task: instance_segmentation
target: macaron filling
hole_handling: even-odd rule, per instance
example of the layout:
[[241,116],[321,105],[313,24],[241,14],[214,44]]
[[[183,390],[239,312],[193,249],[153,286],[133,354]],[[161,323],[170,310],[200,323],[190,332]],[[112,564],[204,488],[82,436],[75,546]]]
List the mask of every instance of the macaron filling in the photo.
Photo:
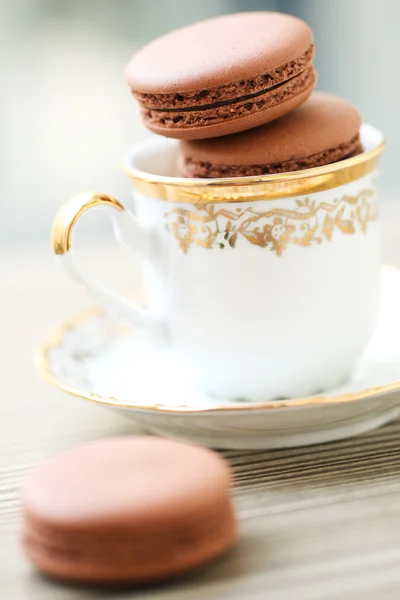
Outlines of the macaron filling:
[[174,129],[211,125],[253,114],[281,103],[292,98],[315,85],[315,73],[311,63],[313,56],[312,44],[302,56],[272,71],[247,80],[238,81],[212,89],[193,92],[186,92],[170,94],[151,94],[132,92],[141,105],[143,119],[148,124]]

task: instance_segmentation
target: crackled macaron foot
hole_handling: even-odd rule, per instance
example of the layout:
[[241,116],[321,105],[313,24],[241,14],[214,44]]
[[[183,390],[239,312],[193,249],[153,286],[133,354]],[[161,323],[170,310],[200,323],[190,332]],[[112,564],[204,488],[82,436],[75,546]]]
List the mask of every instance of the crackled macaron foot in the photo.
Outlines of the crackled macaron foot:
[[220,555],[232,545],[235,539],[236,527],[229,496],[231,478],[228,465],[217,453],[192,445],[150,437],[122,437],[100,441],[74,449],[43,463],[29,475],[22,489],[23,520],[22,543],[28,557],[44,573],[65,580],[90,584],[113,584],[144,583],[168,578],[202,565]]
[[359,132],[362,120],[356,109],[344,100],[336,96],[321,92],[315,92],[304,104],[289,114],[273,122],[251,130],[233,135],[209,140],[185,141],[180,142],[179,175],[185,177],[208,178],[255,176],[288,172],[316,167],[339,161],[362,152]]
[[160,37],[145,47],[129,61],[126,71],[127,81],[134,96],[140,103],[143,121],[153,132],[169,137],[184,139],[203,139],[235,133],[264,124],[289,112],[306,100],[315,85],[315,73],[312,65],[313,53],[313,35],[307,24],[292,15],[270,12],[250,12],[223,16],[193,24]]

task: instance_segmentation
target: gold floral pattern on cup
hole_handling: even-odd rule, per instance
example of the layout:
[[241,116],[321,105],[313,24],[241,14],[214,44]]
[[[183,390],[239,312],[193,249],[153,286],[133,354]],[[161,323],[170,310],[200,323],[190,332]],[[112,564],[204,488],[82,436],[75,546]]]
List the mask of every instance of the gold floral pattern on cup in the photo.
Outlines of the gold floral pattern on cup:
[[191,209],[176,208],[165,213],[166,227],[174,236],[183,252],[187,253],[192,245],[201,246],[205,248],[234,248],[240,235],[252,244],[273,251],[279,257],[290,244],[304,247],[331,241],[336,229],[347,235],[366,233],[369,223],[377,219],[376,194],[374,188],[366,188],[353,196],[345,195],[330,202],[320,202],[307,198],[293,200],[293,208],[275,208],[265,211],[258,211],[252,206],[234,209],[218,208],[214,205],[196,205]]

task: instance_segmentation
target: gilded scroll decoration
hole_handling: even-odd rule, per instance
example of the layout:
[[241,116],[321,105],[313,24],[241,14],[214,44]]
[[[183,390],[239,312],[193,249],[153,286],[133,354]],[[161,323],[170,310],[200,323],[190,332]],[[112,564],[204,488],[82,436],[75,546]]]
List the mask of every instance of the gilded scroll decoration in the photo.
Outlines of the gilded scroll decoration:
[[272,251],[279,257],[291,245],[308,246],[330,241],[339,231],[346,235],[365,234],[369,223],[377,218],[375,198],[376,194],[375,190],[369,188],[362,190],[355,196],[345,195],[328,202],[321,202],[308,198],[293,200],[293,208],[275,208],[265,211],[256,211],[253,206],[241,207],[230,210],[213,205],[194,205],[192,209],[176,208],[165,213],[167,230],[172,232],[185,255],[193,245],[209,248],[235,248],[238,239],[242,237],[252,244]]

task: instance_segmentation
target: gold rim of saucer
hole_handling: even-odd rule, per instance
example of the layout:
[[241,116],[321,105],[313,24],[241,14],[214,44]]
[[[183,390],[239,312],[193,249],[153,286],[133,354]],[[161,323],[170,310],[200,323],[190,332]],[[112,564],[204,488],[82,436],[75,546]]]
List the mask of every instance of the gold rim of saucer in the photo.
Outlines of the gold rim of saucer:
[[130,166],[123,162],[121,166],[123,171],[129,176],[135,189],[147,196],[165,201],[188,203],[200,205],[214,203],[247,202],[288,198],[297,195],[303,195],[331,189],[358,179],[370,173],[376,168],[380,155],[385,147],[385,140],[382,140],[377,146],[370,150],[335,163],[313,168],[279,174],[246,177],[202,179],[178,178],[151,174]]
[[200,408],[185,406],[171,406],[158,402],[148,405],[126,400],[119,400],[113,397],[104,396],[80,389],[59,379],[52,371],[49,357],[49,353],[57,348],[67,333],[86,321],[87,319],[105,315],[101,308],[92,308],[80,314],[65,322],[53,330],[42,345],[35,352],[35,362],[42,377],[58,389],[73,395],[104,405],[129,409],[157,412],[167,414],[196,414],[261,410],[279,410],[287,408],[296,408],[339,404],[366,399],[374,396],[381,395],[400,390],[400,381],[370,388],[357,392],[334,396],[324,395],[282,400],[255,403],[230,404],[206,408]]

